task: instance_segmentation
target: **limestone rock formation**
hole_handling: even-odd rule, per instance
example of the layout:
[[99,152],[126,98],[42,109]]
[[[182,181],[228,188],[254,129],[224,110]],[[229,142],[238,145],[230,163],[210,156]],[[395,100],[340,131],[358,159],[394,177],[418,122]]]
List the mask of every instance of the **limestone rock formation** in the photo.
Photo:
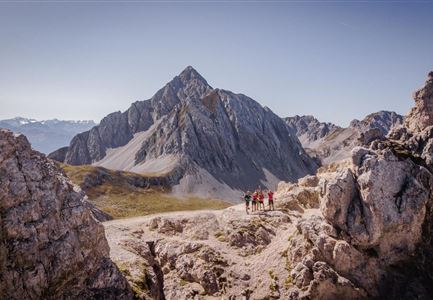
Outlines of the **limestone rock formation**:
[[239,190],[250,189],[262,185],[274,188],[280,180],[295,180],[315,171],[317,164],[305,152],[296,137],[290,134],[284,122],[268,108],[264,108],[254,100],[244,95],[220,89],[213,89],[199,73],[190,66],[159,91],[149,100],[135,102],[127,111],[113,113],[104,118],[99,125],[75,137],[64,155],[62,150],[50,156],[72,165],[91,164],[117,170],[124,170],[144,174],[170,175],[174,192],[181,194],[194,194],[239,200]]
[[131,299],[132,295],[129,285],[109,257],[109,249],[102,225],[96,221],[87,205],[84,194],[78,187],[73,185],[53,161],[49,160],[42,154],[32,150],[28,141],[23,135],[17,135],[5,130],[0,130],[0,299]]
[[[347,294],[347,287],[339,292],[340,284],[318,291],[322,285],[330,287],[328,283],[311,279],[316,277],[315,265],[319,262],[343,278],[357,298],[376,297],[395,299],[391,292],[390,283],[395,282],[415,285],[414,291],[408,287],[406,296],[413,292],[422,297],[428,297],[429,293],[423,285],[423,277],[402,272],[406,264],[414,264],[413,267],[421,267],[421,255],[417,253],[425,238],[424,226],[430,223],[431,212],[433,177],[428,170],[408,159],[402,159],[393,154],[391,149],[375,152],[366,151],[360,147],[354,150],[353,157],[357,157],[357,164],[350,169],[344,168],[321,176],[321,195],[320,202],[321,216],[314,216],[302,219],[297,226],[299,235],[293,239],[290,248],[292,262],[295,266],[292,276],[297,285],[296,293],[300,298],[320,294],[321,299],[330,299],[337,296],[342,297]],[[424,262],[428,266],[431,262]]]

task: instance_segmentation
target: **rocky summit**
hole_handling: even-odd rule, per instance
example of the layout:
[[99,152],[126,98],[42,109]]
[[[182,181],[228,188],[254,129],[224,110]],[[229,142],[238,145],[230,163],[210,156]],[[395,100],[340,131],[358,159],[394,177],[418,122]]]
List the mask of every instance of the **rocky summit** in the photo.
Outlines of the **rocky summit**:
[[50,157],[72,165],[91,164],[117,170],[122,170],[151,175],[164,175],[170,178],[174,194],[193,194],[239,200],[239,190],[252,189],[260,185],[274,188],[280,180],[294,180],[315,171],[317,164],[306,154],[297,138],[289,132],[284,122],[268,108],[264,108],[251,98],[225,90],[212,88],[202,76],[191,67],[187,67],[181,74],[177,76],[148,100],[135,102],[127,111],[113,113],[104,118],[99,125],[88,131],[74,137],[69,147],[53,153]]
[[[386,137],[379,135],[365,140],[351,151],[350,158],[319,169],[316,175],[300,178],[297,183],[280,183],[275,197],[278,211],[264,211],[246,214],[243,204],[220,211],[172,213],[126,220],[116,220],[105,223],[112,258],[121,266],[137,295],[143,299],[311,299],[431,299],[433,295],[433,238],[433,126],[420,122],[433,114],[427,110],[419,109],[417,114],[408,114],[417,126],[407,122],[392,129]],[[422,92],[430,87],[428,81]]]
[[73,185],[53,161],[47,159],[44,155],[32,150],[28,141],[23,135],[18,135],[6,130],[0,130],[0,299],[132,299],[132,293],[128,283],[109,257],[109,249],[102,225],[96,221],[82,191],[78,187]]

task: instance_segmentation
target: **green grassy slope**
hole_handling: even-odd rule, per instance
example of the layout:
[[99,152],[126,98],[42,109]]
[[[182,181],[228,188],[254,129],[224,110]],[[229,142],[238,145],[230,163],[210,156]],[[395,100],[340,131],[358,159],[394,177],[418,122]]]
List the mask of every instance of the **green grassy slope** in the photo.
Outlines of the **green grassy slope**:
[[228,207],[232,204],[220,200],[210,199],[203,199],[194,197],[184,198],[176,198],[170,194],[170,187],[166,185],[165,181],[163,177],[152,177],[128,172],[114,171],[103,168],[88,165],[80,166],[62,165],[61,166],[69,178],[76,184],[81,186],[88,196],[90,201],[103,211],[109,214],[114,218],[124,218],[166,212],[188,210],[217,209],[222,209]]

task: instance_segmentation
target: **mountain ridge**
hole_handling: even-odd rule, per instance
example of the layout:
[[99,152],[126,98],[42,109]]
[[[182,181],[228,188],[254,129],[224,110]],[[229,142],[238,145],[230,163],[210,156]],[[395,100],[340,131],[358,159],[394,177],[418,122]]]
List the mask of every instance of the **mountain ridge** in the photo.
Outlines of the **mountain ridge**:
[[[111,113],[101,121],[100,125],[73,138],[64,156],[52,154],[53,158],[72,165],[93,164],[105,167],[143,173],[160,171],[162,166],[168,165],[161,158],[168,159],[173,166],[170,171],[179,175],[173,182],[175,192],[181,194],[201,194],[209,197],[219,193],[218,189],[224,190],[231,198],[238,197],[241,189],[252,189],[260,185],[274,188],[281,179],[294,180],[315,170],[318,165],[304,151],[297,138],[291,135],[281,118],[249,97],[219,88],[214,89],[207,82],[194,68],[188,67],[147,100],[134,102],[127,111]],[[208,186],[206,192],[196,190]]]
[[319,157],[323,164],[329,164],[350,157],[350,153],[353,148],[363,143],[360,139],[368,139],[374,136],[380,136],[384,137],[396,126],[403,124],[404,117],[394,112],[382,110],[368,115],[361,120],[355,119],[351,121],[349,126],[345,128],[340,127],[334,124],[321,122],[312,116],[299,116],[289,117],[284,119],[287,125],[290,129],[300,140],[303,146],[311,155]]

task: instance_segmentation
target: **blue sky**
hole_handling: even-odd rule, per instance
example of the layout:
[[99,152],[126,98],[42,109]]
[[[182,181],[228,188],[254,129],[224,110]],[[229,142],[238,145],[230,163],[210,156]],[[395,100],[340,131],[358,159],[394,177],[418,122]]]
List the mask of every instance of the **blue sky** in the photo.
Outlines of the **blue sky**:
[[10,2],[0,1],[0,118],[22,116],[40,119],[92,119],[98,121],[110,112],[127,109],[132,101],[148,99],[162,86],[189,65],[197,69],[212,86],[246,94],[280,115],[313,114],[321,120],[347,125],[351,120],[382,109],[395,111],[405,114],[413,104],[411,93],[424,82],[427,72],[433,69],[433,2],[419,1],[366,1],[356,2],[326,1],[298,2],[278,1],[214,1],[210,2],[188,1],[146,2],[132,1],[94,2],[82,1]]

